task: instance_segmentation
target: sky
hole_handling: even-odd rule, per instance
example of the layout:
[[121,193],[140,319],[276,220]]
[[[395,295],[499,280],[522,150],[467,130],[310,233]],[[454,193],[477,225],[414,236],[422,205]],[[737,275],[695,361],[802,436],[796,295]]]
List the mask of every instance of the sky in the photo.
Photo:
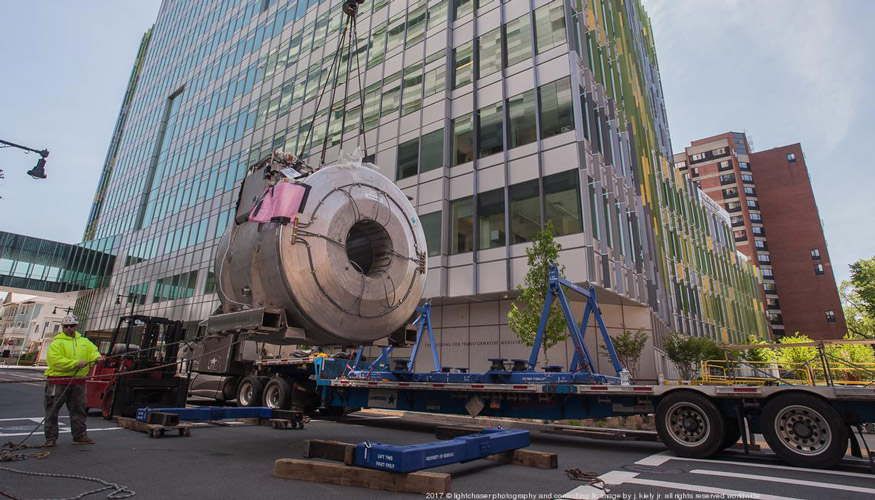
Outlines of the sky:
[[[728,131],[745,131],[757,151],[800,141],[806,157],[837,280],[848,279],[848,264],[875,255],[875,233],[871,220],[875,212],[875,174],[868,150],[875,132],[875,32],[868,26],[875,17],[875,0],[643,0],[652,20],[673,145],[676,153],[693,140]],[[127,82],[142,35],[155,22],[160,0],[5,1],[0,19],[0,49],[4,56],[0,82],[0,138],[51,152],[47,165],[48,180],[34,180],[25,175],[39,157],[12,149],[0,149],[0,166],[7,177],[0,181],[0,230],[67,242],[80,242]]]
[[875,176],[870,149],[875,142],[875,36],[870,24],[875,17],[875,0],[643,0],[651,19],[674,152],[679,152],[693,140],[729,131],[747,132],[756,152],[799,142],[803,147],[837,282],[849,278],[848,265],[860,259],[875,257],[875,195]]

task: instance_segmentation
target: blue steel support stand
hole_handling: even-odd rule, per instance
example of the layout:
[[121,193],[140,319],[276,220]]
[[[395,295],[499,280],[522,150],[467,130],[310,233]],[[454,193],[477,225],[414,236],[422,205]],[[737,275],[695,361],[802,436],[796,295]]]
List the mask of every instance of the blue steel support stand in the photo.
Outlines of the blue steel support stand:
[[440,372],[442,367],[438,355],[430,317],[431,300],[429,297],[423,306],[417,307],[417,311],[421,315],[414,321],[413,325],[418,327],[416,341],[411,353],[408,364],[408,369],[412,371],[418,351],[421,345],[423,331],[427,329],[427,332],[430,344],[433,361],[433,367],[435,372]]
[[[416,311],[420,314],[412,324],[418,327],[416,340],[411,352],[409,360],[407,364],[407,370],[411,371],[423,339],[423,333],[427,330],[428,338],[430,343],[434,372],[441,372],[441,365],[438,354],[430,317],[431,299],[427,299],[423,306],[417,306]],[[380,356],[372,362],[368,368],[368,372],[378,371],[382,363],[387,369],[391,369],[389,356],[394,349],[393,345],[388,347],[382,347]],[[363,350],[363,346],[358,349],[354,363],[351,365],[353,370],[357,370]]]
[[[589,352],[584,342],[585,332],[591,314],[594,316],[606,346],[613,366],[618,376],[624,378],[624,369],[618,358],[611,339],[606,330],[596,301],[595,288],[591,286],[585,289],[561,277],[556,262],[550,262],[548,273],[548,291],[528,364],[530,370],[535,370],[553,300],[558,299],[562,308],[570,335],[575,349],[575,353],[570,367],[572,372],[578,371],[582,368],[593,374],[594,365]],[[582,321],[578,326],[571,311],[569,303],[564,291],[563,286],[583,296],[587,299]]]

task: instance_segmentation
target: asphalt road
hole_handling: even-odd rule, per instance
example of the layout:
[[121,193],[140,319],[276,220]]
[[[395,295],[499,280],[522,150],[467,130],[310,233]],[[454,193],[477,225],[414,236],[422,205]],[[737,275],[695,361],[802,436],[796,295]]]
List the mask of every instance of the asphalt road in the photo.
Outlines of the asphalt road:
[[[195,427],[191,437],[168,436],[151,440],[145,434],[118,428],[98,416],[89,417],[89,433],[98,443],[90,446],[71,446],[68,425],[62,425],[60,441],[47,458],[4,463],[0,466],[23,471],[82,475],[124,485],[136,491],[135,499],[235,499],[342,498],[346,500],[384,498],[422,498],[422,496],[281,479],[272,476],[273,462],[279,458],[300,458],[304,439],[334,439],[348,442],[377,441],[401,445],[434,441],[434,426],[409,422],[394,416],[352,416],[343,422],[313,421],[303,430],[280,430],[248,424]],[[652,500],[672,500],[726,498],[839,500],[875,498],[875,475],[870,474],[865,463],[851,458],[833,470],[823,471],[787,467],[766,450],[748,457],[733,451],[710,460],[688,460],[669,455],[659,443],[615,442],[533,433],[531,449],[559,454],[559,469],[545,470],[480,461],[432,469],[452,474],[452,499],[529,500],[555,498]],[[42,419],[42,374],[28,371],[0,370],[0,380],[23,380],[23,384],[0,384],[0,443],[22,440]],[[24,476],[0,469],[0,489],[21,498],[67,498],[96,488],[100,485],[73,479]],[[568,478],[563,470],[574,467],[596,473],[607,483],[607,492]],[[43,439],[40,429],[27,443],[40,444]],[[105,498],[106,491],[85,498]],[[62,424],[70,423],[63,415]]]

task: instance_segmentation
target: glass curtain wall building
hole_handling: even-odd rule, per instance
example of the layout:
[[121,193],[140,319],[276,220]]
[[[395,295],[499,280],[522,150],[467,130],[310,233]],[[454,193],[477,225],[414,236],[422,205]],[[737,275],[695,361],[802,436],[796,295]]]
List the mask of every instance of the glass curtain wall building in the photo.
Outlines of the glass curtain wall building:
[[[653,331],[656,345],[670,329],[730,342],[767,334],[756,269],[737,256],[726,213],[701,194],[686,177],[669,167],[670,142],[650,23],[638,0],[380,0],[364,2],[359,12],[357,50],[340,61],[353,67],[352,77],[327,78],[343,20],[339,1],[219,0],[204,2],[165,0],[150,37],[110,172],[102,183],[88,236],[113,239],[118,256],[110,285],[93,300],[87,329],[106,330],[129,305],[115,305],[116,294],[128,295],[138,312],[192,321],[204,318],[217,308],[212,267],[216,244],[227,226],[246,167],[273,149],[303,152],[317,165],[323,143],[329,160],[367,143],[367,155],[413,199],[426,231],[430,255],[427,294],[436,299],[435,320],[442,354],[448,365],[481,367],[488,357],[522,357],[526,349],[507,328],[506,311],[525,270],[525,245],[549,219],[556,229],[569,279],[598,285],[610,328]],[[321,89],[334,85],[338,99],[316,105]],[[558,346],[558,356],[567,356],[567,346]],[[363,143],[356,132],[363,125]]]

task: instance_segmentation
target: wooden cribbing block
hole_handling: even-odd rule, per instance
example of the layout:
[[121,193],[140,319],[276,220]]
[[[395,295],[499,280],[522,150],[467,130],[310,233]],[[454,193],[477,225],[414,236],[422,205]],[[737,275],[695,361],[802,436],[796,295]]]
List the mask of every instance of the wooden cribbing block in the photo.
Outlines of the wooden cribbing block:
[[316,458],[346,463],[351,463],[351,457],[354,457],[355,445],[343,442],[331,440],[304,440],[303,458]]
[[435,428],[435,433],[436,439],[443,440],[449,440],[457,437],[474,434],[482,433],[483,427],[467,425],[447,425],[445,426],[439,426]]
[[418,471],[411,473],[395,473],[333,463],[296,459],[279,459],[275,461],[274,473],[275,477],[373,489],[420,494],[439,493],[450,493],[451,479],[450,474]]
[[503,463],[526,466],[543,469],[556,469],[558,466],[558,458],[557,454],[522,449],[518,449],[497,454],[487,456],[486,459]]

